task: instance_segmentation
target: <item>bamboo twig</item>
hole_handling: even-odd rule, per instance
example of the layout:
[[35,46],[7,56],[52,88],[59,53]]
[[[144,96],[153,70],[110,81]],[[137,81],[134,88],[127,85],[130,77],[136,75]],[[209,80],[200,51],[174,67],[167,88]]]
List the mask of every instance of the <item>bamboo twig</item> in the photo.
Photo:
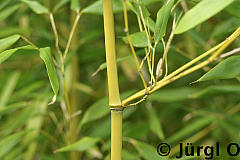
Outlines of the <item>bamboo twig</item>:
[[128,20],[127,11],[126,5],[126,1],[124,1],[123,4],[123,10],[124,16],[125,28],[124,30],[127,36],[130,48],[132,52],[137,68],[143,84],[146,91],[148,94],[148,88],[146,82],[142,73],[138,59],[134,48],[129,34]]
[[82,14],[82,12],[77,12],[77,14],[75,20],[73,24],[73,26],[70,32],[66,48],[64,52],[63,59],[65,60],[67,55],[69,51],[70,46],[73,38],[73,36],[75,32],[79,21]]
[[[206,52],[189,62],[172,73],[158,82],[156,84],[149,92],[149,94],[150,94],[161,88],[166,85],[176,80],[193,72],[203,67],[204,67],[215,60],[215,58],[221,54],[223,50],[231,44],[240,34],[240,26],[237,30],[224,41]],[[144,90],[141,90],[128,98],[123,100],[122,103],[122,105],[126,107],[130,102],[135,100],[145,95]],[[200,60],[214,52],[215,51],[216,51],[210,58],[203,62],[185,71],[184,70],[188,68],[197,62],[201,61]]]

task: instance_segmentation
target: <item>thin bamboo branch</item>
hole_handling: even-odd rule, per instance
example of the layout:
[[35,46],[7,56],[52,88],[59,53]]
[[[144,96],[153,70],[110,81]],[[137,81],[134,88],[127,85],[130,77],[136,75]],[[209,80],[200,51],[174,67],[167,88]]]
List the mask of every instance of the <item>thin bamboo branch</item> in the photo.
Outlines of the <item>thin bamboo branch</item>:
[[127,11],[126,5],[126,1],[124,1],[123,4],[124,19],[125,25],[125,29],[124,29],[128,39],[129,45],[131,49],[136,65],[140,76],[143,84],[146,91],[147,93],[148,91],[148,90],[146,82],[142,73],[138,59],[134,48],[129,34],[128,20]]
[[82,14],[82,12],[77,12],[77,14],[72,28],[70,32],[68,40],[65,51],[64,52],[63,59],[65,60],[67,55],[69,51],[70,46],[73,38],[73,36],[75,32],[79,21]]
[[[240,34],[240,26],[235,32],[224,41],[196,58],[191,61],[178,69],[157,83],[152,89],[149,93],[150,94],[154,92],[164,86],[176,80],[193,72],[205,66],[214,61],[216,57],[220,55],[224,49],[230,45]],[[144,90],[142,90],[140,91],[126,99],[122,101],[122,105],[125,106],[130,103],[130,102],[142,97],[145,95]],[[216,51],[210,58],[203,62],[185,71],[184,70],[188,68],[197,62],[201,61],[200,60],[214,52],[215,51]]]

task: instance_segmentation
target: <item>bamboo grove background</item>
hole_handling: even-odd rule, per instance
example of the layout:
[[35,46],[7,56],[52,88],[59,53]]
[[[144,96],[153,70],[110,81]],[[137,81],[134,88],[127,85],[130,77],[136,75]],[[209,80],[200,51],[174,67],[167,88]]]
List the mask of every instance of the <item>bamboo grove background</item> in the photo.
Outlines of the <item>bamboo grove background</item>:
[[[68,0],[0,0],[0,159],[7,160],[52,160],[81,159],[86,160],[99,159],[110,160],[110,112],[108,104],[107,75],[106,71],[102,9],[102,2],[93,0],[72,1]],[[187,75],[161,88],[150,95],[140,97],[135,101],[123,101],[132,105],[126,108],[123,115],[123,160],[150,160],[161,159],[156,150],[158,143],[167,142],[173,146],[173,154],[179,152],[174,146],[181,142],[189,141],[201,145],[214,145],[218,140],[223,144],[221,150],[225,150],[224,145],[231,141],[238,142],[240,133],[239,117],[240,103],[240,59],[239,55],[240,51],[239,29],[240,23],[240,0],[218,0],[218,6],[215,0],[185,0],[179,1],[147,0],[138,1],[132,0],[125,1],[119,0],[114,0],[116,43],[116,48],[118,67],[119,87],[122,100],[145,88],[142,79],[146,80],[146,85],[154,85],[153,78],[149,72],[149,67],[146,59],[139,74],[139,66],[135,64],[137,60],[140,64],[146,55],[145,48],[149,50],[149,39],[154,46],[157,38],[158,43],[155,48],[154,68],[158,69],[152,73],[156,78],[160,80],[198,56],[222,42],[226,42],[218,58],[197,71]],[[212,15],[198,23],[199,17],[207,17],[207,13],[200,15],[201,10],[192,21],[183,22],[182,26],[196,25],[187,29],[183,27],[177,30],[184,33],[174,35],[168,49],[167,58],[159,70],[159,61],[166,49],[161,40],[162,38],[167,43],[171,34],[176,19],[185,15],[201,2],[203,8],[211,10]],[[169,13],[169,19],[166,24],[166,33],[154,31],[154,24],[157,20],[159,9],[169,3],[173,3],[174,11]],[[151,37],[146,36],[144,27],[138,27],[141,20],[141,12],[144,19],[148,17],[147,29]],[[126,9],[124,13],[124,2],[127,10],[128,26],[126,24]],[[132,56],[132,47],[134,47],[137,57]],[[222,154],[220,159],[228,159],[228,155]],[[232,38],[231,44],[226,45],[227,41]],[[208,58],[197,61],[197,65]],[[140,5],[144,12],[138,11]],[[232,37],[228,38],[232,33]]]

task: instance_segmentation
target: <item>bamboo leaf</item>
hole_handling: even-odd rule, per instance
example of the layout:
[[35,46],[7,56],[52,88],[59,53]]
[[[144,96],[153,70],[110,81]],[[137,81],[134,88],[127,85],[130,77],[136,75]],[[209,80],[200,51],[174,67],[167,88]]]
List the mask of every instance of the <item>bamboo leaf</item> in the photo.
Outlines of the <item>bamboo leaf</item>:
[[138,155],[135,153],[133,153],[123,149],[122,152],[123,159],[130,160],[140,160],[139,155]]
[[199,130],[203,127],[209,124],[215,120],[215,118],[213,117],[206,117],[204,118],[199,119],[183,128],[175,133],[175,134],[167,139],[167,142],[170,143],[174,143],[178,141],[185,140],[183,139],[190,135]]
[[3,21],[4,20],[14,13],[20,6],[18,3],[17,5],[13,5],[13,6],[7,8],[0,12],[0,21]]
[[176,28],[175,33],[178,34],[185,32],[193,28],[199,24],[205,21],[219,12],[226,7],[231,4],[234,0],[214,0],[208,1],[210,0],[203,0],[199,2],[199,3],[186,13],[180,21]]
[[157,18],[155,27],[154,38],[155,43],[161,40],[165,35],[168,21],[171,11],[172,8],[174,4],[174,0],[170,0],[172,1],[165,3],[163,7],[159,10],[157,14]]
[[17,52],[17,51],[26,50],[34,50],[35,48],[29,45],[25,46],[23,46],[16,48],[7,50],[1,53],[0,54],[0,64],[4,62],[6,60],[11,56]]
[[15,103],[7,106],[1,109],[0,110],[0,116],[7,114],[21,108],[25,107],[27,104],[26,102],[18,102],[20,103]]
[[4,108],[12,94],[15,88],[17,83],[20,76],[20,73],[18,72],[14,72],[9,78],[2,92],[1,91],[0,100],[0,108]]
[[[83,13],[94,14],[100,14],[101,16],[102,12],[102,0],[99,0],[95,2],[88,6],[84,9],[83,8]],[[113,0],[113,9],[114,13],[117,13],[122,12],[122,1],[120,0]],[[144,3],[146,6],[153,3],[161,1],[162,0],[144,0]]]
[[236,0],[226,8],[225,7],[225,11],[226,11],[230,14],[239,18],[240,18],[239,9],[240,11],[240,0]]
[[161,92],[152,94],[152,95],[147,98],[150,100],[160,102],[174,102],[181,101],[189,99],[189,95],[192,94],[193,94],[197,91],[199,90],[192,88],[188,87],[184,87],[182,88],[166,89],[162,89]]
[[88,108],[88,109],[85,113],[81,122],[81,126],[82,125],[86,123],[100,118],[104,116],[109,113],[109,110],[107,98],[103,98],[99,100],[98,101]]
[[0,141],[0,158],[2,159],[15,145],[19,143],[21,139],[27,132],[28,131],[22,131],[20,132],[19,132],[15,134],[13,134],[4,138]]
[[224,60],[217,65],[212,69],[202,76],[199,80],[199,81],[203,81],[219,79],[229,79],[234,78],[240,76],[240,68],[239,70],[240,62],[240,56],[232,56]]
[[[143,1],[138,2],[132,1],[128,3],[128,5],[130,8],[137,16],[142,17],[141,14],[142,13],[144,19],[150,16],[150,14],[145,5],[143,2]],[[140,8],[141,6],[141,10],[140,12]]]
[[0,52],[4,51],[5,50],[11,46],[19,40],[21,36],[19,35],[14,35],[9,37],[1,39],[0,40]]
[[224,85],[220,86],[211,86],[197,92],[189,95],[189,97],[194,98],[199,98],[208,96],[209,97],[211,95],[219,95],[224,94],[222,95],[233,93],[231,94],[236,93],[240,93],[240,85]]
[[[88,108],[83,117],[80,123],[80,125],[82,125],[91,121],[97,120],[97,119],[101,118],[110,113],[110,110],[108,106],[108,99],[105,97],[101,99],[96,102]],[[135,91],[131,90],[130,91],[122,93],[120,96],[123,98],[125,98],[130,95]]]
[[77,142],[67,146],[61,148],[57,150],[56,151],[56,152],[60,152],[75,151],[85,151],[92,147],[98,142],[101,140],[97,138],[85,137],[84,137],[78,141]]
[[149,160],[155,160],[159,159],[159,156],[156,150],[156,147],[150,146],[152,145],[146,144],[146,143],[131,139],[132,142],[138,151],[139,153],[144,159]]
[[48,9],[39,3],[40,2],[35,1],[25,0],[20,0],[23,2],[29,7],[33,10],[31,11],[33,11],[38,14],[45,14],[49,13]]
[[6,0],[2,2],[1,2],[0,6],[0,10],[1,10],[11,2],[13,0]]
[[[137,32],[130,35],[131,43],[132,41],[133,46],[138,47],[146,47],[148,46],[148,42],[147,37],[145,32],[144,31],[142,32]],[[123,37],[122,40],[126,43],[128,43],[128,39],[127,37]]]
[[151,131],[157,135],[161,140],[164,139],[164,134],[162,128],[162,126],[159,119],[158,118],[155,111],[153,107],[149,107],[147,111],[148,111],[149,124]]
[[53,64],[53,59],[51,53],[51,49],[48,47],[44,48],[41,48],[40,51],[40,56],[44,62],[47,70],[48,75],[50,82],[51,85],[55,95],[53,99],[58,95],[59,87],[59,82],[56,70],[55,69],[54,62]]
[[69,0],[62,0],[58,3],[57,4],[54,8],[53,10],[56,11],[71,1]]
[[71,9],[75,11],[79,11],[80,9],[80,0],[71,0]]

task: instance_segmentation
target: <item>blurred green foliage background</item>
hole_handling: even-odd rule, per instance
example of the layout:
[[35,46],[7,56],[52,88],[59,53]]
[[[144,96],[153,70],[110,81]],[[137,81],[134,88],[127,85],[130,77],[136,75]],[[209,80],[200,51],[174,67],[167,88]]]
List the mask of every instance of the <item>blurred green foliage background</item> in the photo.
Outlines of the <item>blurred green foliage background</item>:
[[[31,50],[18,51],[0,65],[0,159],[7,160],[53,160],[80,159],[84,160],[101,159],[108,160],[110,151],[110,112],[108,106],[106,68],[102,65],[105,61],[103,22],[101,11],[101,2],[93,0],[80,0],[82,14],[71,44],[70,50],[65,62],[65,75],[72,111],[71,116],[73,127],[69,132],[68,124],[69,118],[64,101],[63,87],[61,87],[55,103],[48,105],[54,95],[51,88],[45,66],[37,51]],[[221,159],[230,159],[225,150],[225,145],[232,141],[239,142],[240,128],[239,122],[240,98],[240,77],[223,80],[214,80],[203,82],[191,83],[198,79],[218,63],[214,63],[175,82],[159,90],[149,97],[142,103],[124,110],[123,133],[123,160],[150,160],[161,159],[156,150],[158,143],[167,142],[173,146],[192,137],[189,141],[201,145],[214,145],[217,140],[222,144],[220,149],[222,150]],[[184,33],[175,36],[171,45],[168,57],[168,64],[169,72],[173,71],[222,41],[240,26],[240,0],[235,0],[233,3],[211,18],[194,28]],[[0,0],[0,39],[16,34],[23,35],[39,48],[51,47],[52,55],[56,55],[55,39],[48,14],[37,14],[22,1],[16,0]],[[128,56],[118,63],[119,83],[121,96],[126,97],[144,88],[143,87],[128,45],[122,39],[125,35],[121,0],[115,0],[115,22],[117,58]],[[61,51],[65,48],[76,14],[71,8],[70,0],[36,0],[40,4],[53,12],[59,37],[59,44]],[[152,18],[155,22],[158,10],[164,3],[160,0],[143,0]],[[139,31],[137,18],[133,11],[129,11],[129,32],[132,34]],[[184,0],[176,8],[178,12],[194,7],[200,0]],[[158,44],[156,54],[156,63],[163,54],[163,46]],[[226,51],[230,51],[240,47],[239,37]],[[69,133],[72,137],[72,143],[77,142],[74,147],[62,148],[68,144],[67,139]],[[165,41],[171,33],[172,14],[169,19]],[[145,53],[143,47],[136,47],[137,55],[142,59]],[[14,48],[25,45],[26,41],[20,40],[11,47]],[[150,79],[146,65],[143,70],[146,81]],[[138,37],[135,42],[140,45],[145,40]],[[101,64],[102,66],[99,72],[92,76]],[[58,77],[62,73],[57,69]],[[60,85],[64,82],[59,77]]]

